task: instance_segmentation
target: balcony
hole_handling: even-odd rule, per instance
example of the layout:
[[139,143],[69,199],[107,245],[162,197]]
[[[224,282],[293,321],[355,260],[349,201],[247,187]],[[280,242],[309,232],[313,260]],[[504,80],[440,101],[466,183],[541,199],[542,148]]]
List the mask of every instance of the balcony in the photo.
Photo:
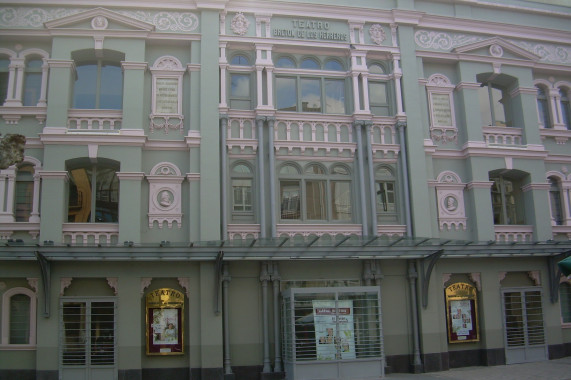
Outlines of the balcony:
[[520,128],[502,127],[498,127],[489,126],[485,127],[482,127],[484,140],[487,146],[500,146],[504,147],[508,146],[513,147],[523,147],[522,144],[523,141],[522,136],[522,131]]
[[122,121],[122,110],[109,110],[71,109],[68,113],[67,127],[69,131],[108,133],[117,131],[121,129]]
[[296,236],[301,236],[306,237],[312,235],[319,236],[328,235],[332,237],[339,235],[347,236],[351,235],[362,236],[362,224],[277,224],[277,236],[286,236],[292,238]]
[[78,245],[115,245],[118,243],[119,229],[119,225],[115,223],[64,223],[62,228],[63,236],[63,241],[65,244]]
[[495,238],[496,242],[500,243],[517,242],[531,242],[533,237],[533,226],[529,225],[495,225]]

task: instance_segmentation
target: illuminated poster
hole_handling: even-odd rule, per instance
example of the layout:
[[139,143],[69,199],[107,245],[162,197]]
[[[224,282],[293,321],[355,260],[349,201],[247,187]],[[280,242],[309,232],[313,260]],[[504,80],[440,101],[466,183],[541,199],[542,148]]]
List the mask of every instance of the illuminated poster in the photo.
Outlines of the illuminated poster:
[[161,288],[148,293],[146,297],[146,314],[147,336],[147,355],[171,355],[182,354],[184,349],[183,338],[184,334],[183,327],[183,314],[185,297],[183,293],[174,289],[165,288]]
[[445,289],[447,312],[448,338],[449,343],[475,342],[479,340],[478,318],[477,305],[477,291],[475,287],[467,283],[454,283]]
[[317,360],[355,359],[355,343],[353,313],[353,305],[352,300],[341,300],[337,301],[313,300],[313,308],[315,332]]

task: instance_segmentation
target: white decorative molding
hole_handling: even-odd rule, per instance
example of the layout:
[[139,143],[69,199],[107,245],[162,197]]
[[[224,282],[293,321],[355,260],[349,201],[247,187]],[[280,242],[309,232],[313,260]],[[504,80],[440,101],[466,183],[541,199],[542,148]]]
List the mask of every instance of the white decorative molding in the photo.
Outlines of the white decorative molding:
[[114,290],[114,294],[117,295],[118,293],[118,278],[116,277],[107,277],[106,279],[109,286],[111,288]]
[[29,286],[33,289],[37,296],[38,289],[38,285],[39,279],[37,278],[27,278],[27,279]]
[[369,34],[371,38],[371,40],[377,44],[377,45],[381,45],[384,40],[385,42],[386,36],[386,34],[383,28],[380,24],[374,24],[370,26],[369,30]]
[[428,96],[430,123],[430,132],[432,140],[444,144],[451,142],[456,143],[458,135],[455,118],[455,111],[453,93],[455,87],[449,79],[444,74],[436,73],[429,77],[425,84]]
[[180,286],[185,289],[185,294],[188,296],[186,297],[190,297],[190,281],[188,277],[179,277],[178,280]]
[[168,228],[172,228],[174,221],[181,228],[182,219],[181,184],[184,178],[176,165],[168,162],[161,162],[152,168],[147,178],[150,184],[149,195],[149,211],[148,215],[149,221],[149,228],[153,228],[155,222],[157,222],[159,229],[163,229],[163,222],[167,223]]
[[528,274],[529,278],[534,282],[535,286],[540,286],[541,284],[540,271],[529,271]]
[[507,274],[507,272],[498,272],[498,278],[500,283],[504,280]]
[[458,46],[480,41],[485,39],[483,37],[460,34],[455,34],[436,31],[422,30],[415,31],[415,41],[417,45],[422,48],[441,50],[449,51]]
[[145,289],[149,287],[152,281],[152,278],[150,277],[144,277],[146,278],[141,278],[141,289],[140,291],[142,296],[144,294],[145,290]]
[[238,12],[232,19],[231,24],[231,28],[234,34],[236,34],[242,36],[246,34],[248,30],[250,23],[250,21],[246,18],[242,12]]
[[495,236],[495,240],[502,243],[511,242],[531,242],[533,239],[533,225],[494,225]]
[[75,245],[86,245],[90,244],[103,245],[114,245],[118,243],[119,229],[119,223],[62,223],[62,239],[64,243]]
[[253,239],[257,239],[259,235],[260,231],[260,224],[227,224],[227,232],[229,240],[238,239],[245,240],[250,238]]
[[60,296],[63,296],[66,288],[67,289],[70,286],[73,279],[74,278],[68,277],[64,277],[60,279]]
[[109,23],[107,18],[103,16],[97,16],[92,19],[91,24],[92,28],[96,30],[104,30],[108,28]]
[[474,273],[469,273],[469,277],[471,281],[475,284],[478,291],[481,291],[481,273],[477,272],[472,272]]
[[466,185],[462,183],[459,176],[455,173],[451,171],[443,171],[438,177],[435,185],[437,196],[437,203],[439,226],[440,230],[451,229],[453,228],[457,230],[461,228],[466,231],[467,218],[465,211],[465,206],[463,194]]
[[442,276],[442,282],[444,288],[445,286],[445,285],[450,279],[452,274],[450,273],[443,273]]
[[570,47],[546,43],[533,43],[525,41],[511,40],[507,40],[511,43],[523,49],[540,57],[541,62],[560,64],[571,64],[571,49]]

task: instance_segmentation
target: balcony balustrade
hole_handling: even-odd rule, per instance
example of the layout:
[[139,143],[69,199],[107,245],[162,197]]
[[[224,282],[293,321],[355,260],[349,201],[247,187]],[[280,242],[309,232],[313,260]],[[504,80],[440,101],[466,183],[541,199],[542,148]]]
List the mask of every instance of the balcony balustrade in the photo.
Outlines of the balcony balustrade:
[[115,245],[118,243],[119,229],[119,225],[115,223],[63,223],[63,242],[67,244],[76,245]]
[[73,109],[68,111],[68,118],[67,127],[69,131],[88,132],[113,132],[121,129],[122,119],[122,110],[83,110]]
[[495,238],[496,242],[500,243],[513,242],[531,242],[533,235],[533,226],[529,225],[495,225]]

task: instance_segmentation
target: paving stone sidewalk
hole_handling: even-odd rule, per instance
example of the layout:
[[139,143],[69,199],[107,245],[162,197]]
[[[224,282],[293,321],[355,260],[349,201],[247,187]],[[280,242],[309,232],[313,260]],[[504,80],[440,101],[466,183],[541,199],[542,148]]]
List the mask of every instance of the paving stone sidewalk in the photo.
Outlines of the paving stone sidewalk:
[[389,380],[433,380],[442,379],[465,380],[571,380],[571,357],[565,357],[565,358],[541,362],[485,367],[468,367],[453,369],[447,371],[418,374],[390,374],[385,377]]

